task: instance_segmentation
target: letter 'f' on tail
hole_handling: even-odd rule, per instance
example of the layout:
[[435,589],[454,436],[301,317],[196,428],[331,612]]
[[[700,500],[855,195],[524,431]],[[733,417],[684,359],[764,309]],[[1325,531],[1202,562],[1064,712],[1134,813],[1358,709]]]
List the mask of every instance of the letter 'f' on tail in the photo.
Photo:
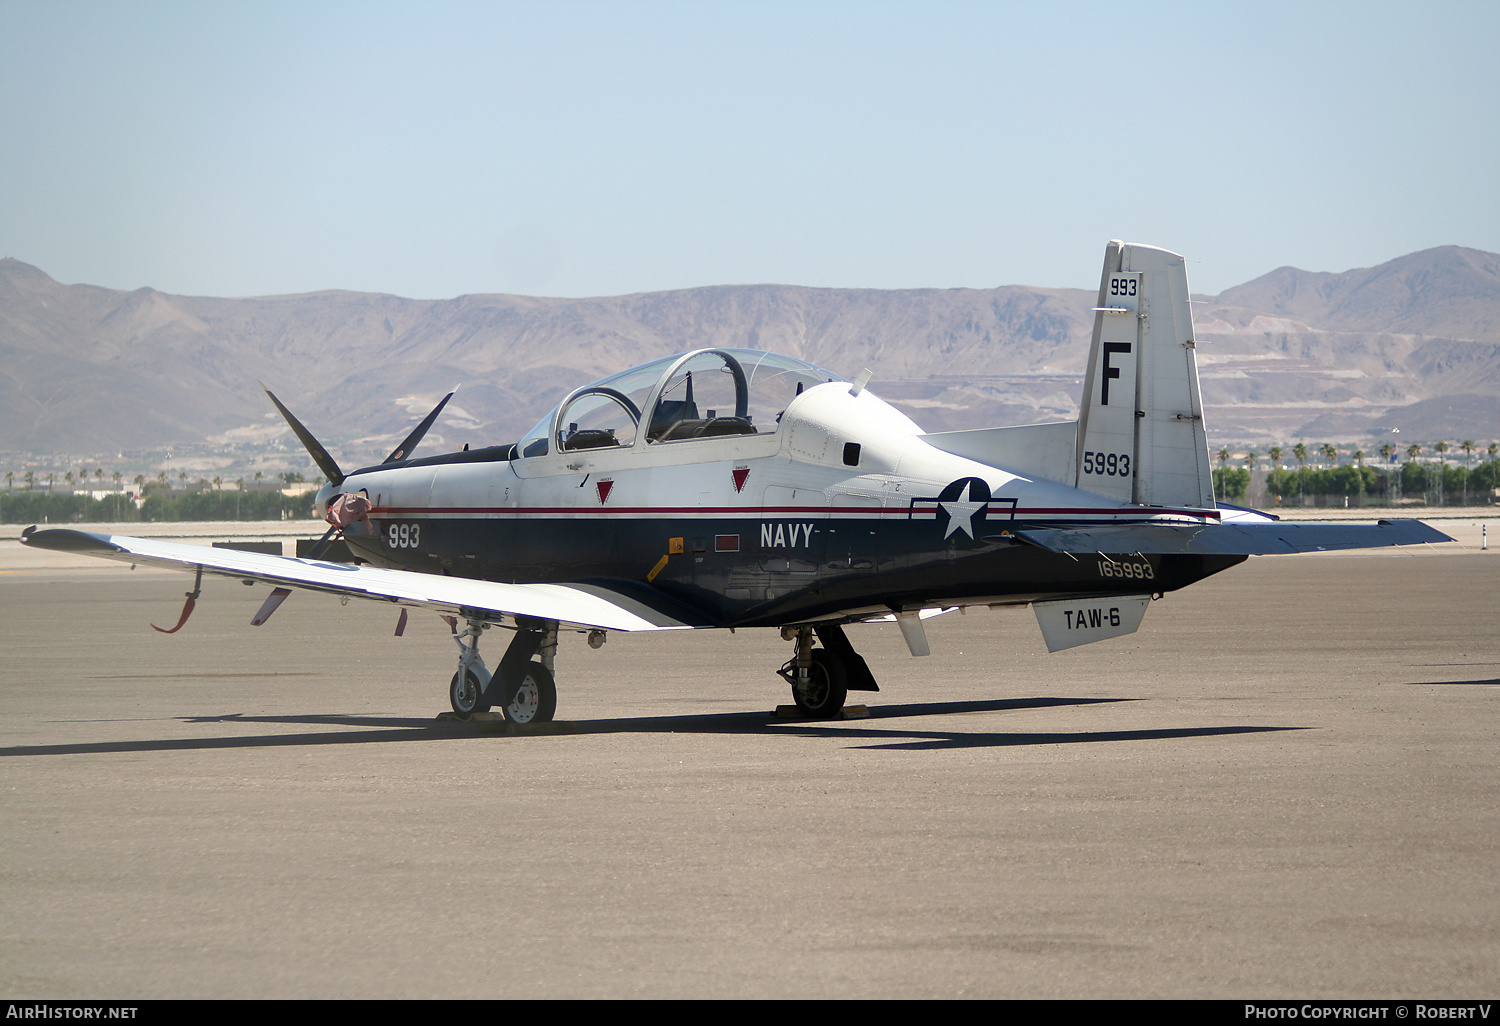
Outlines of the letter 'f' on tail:
[[1111,241],[1106,250],[1077,438],[1076,487],[1124,502],[1173,507],[1214,508],[1213,488],[1195,356],[1195,344],[1184,258],[1163,249]]

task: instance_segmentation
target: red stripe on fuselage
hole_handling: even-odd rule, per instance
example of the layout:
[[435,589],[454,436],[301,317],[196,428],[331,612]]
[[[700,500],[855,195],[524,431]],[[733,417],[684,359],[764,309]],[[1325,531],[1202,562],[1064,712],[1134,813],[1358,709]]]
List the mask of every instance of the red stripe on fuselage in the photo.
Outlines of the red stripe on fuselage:
[[[370,509],[369,516],[404,517],[431,514],[532,515],[583,514],[616,518],[623,514],[677,514],[743,516],[766,516],[836,514],[874,519],[906,519],[910,514],[910,507],[894,507],[878,510],[871,507],[825,506],[796,507],[703,506],[673,507],[657,506],[653,507],[625,506],[605,508],[580,506],[540,507],[377,507]],[[1027,516],[1059,515],[1149,519],[1162,516],[1179,516],[1218,520],[1223,515],[1217,510],[1144,509],[1087,507],[1083,508],[1015,508],[1013,519],[1022,519]],[[1012,508],[1005,506],[997,511],[1007,520],[1012,519]]]

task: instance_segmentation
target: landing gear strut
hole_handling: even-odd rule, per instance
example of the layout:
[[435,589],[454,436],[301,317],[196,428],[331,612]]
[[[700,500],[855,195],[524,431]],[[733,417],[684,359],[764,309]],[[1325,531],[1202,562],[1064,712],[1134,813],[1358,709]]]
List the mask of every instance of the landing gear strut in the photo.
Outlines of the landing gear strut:
[[556,710],[556,691],[552,668],[557,646],[557,623],[549,621],[523,621],[494,672],[488,672],[478,652],[478,638],[491,624],[468,617],[465,630],[454,638],[460,649],[459,666],[450,684],[450,702],[455,712],[465,717],[499,706],[507,721],[520,724],[551,721]]
[[466,621],[466,629],[454,639],[460,651],[458,668],[450,682],[450,703],[455,713],[466,716],[489,710],[491,696],[485,692],[490,683],[491,676],[478,652],[479,635],[491,625],[471,618]]
[[827,648],[813,649],[813,628],[809,626],[784,629],[783,636],[792,634],[796,643],[796,654],[779,672],[792,685],[793,701],[803,714],[812,718],[832,718],[842,710],[847,695],[848,685],[847,672],[843,662],[835,658]]

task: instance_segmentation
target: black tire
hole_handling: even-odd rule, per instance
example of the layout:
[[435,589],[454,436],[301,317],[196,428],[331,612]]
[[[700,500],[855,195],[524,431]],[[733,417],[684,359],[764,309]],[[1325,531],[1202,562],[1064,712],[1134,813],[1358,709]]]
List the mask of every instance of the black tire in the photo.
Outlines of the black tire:
[[832,718],[842,710],[847,696],[847,675],[844,665],[826,649],[819,648],[812,651],[808,685],[804,688],[793,685],[793,700],[802,713],[811,718]]
[[461,669],[455,673],[450,683],[450,703],[455,713],[464,716],[469,716],[475,713],[488,711],[490,707],[489,697],[481,693],[477,676],[471,671],[465,671]]
[[499,704],[507,721],[518,724],[549,722],[554,718],[556,707],[556,691],[554,677],[540,661],[531,661],[521,679],[512,686],[504,686]]

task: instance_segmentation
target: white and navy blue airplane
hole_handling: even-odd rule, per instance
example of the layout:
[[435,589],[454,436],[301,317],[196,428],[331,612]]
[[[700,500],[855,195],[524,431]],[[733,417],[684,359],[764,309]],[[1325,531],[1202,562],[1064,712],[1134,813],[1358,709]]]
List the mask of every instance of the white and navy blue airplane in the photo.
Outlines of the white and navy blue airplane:
[[[796,647],[781,671],[799,708],[811,718],[838,714],[850,690],[878,690],[874,676],[846,637],[845,625],[895,619],[913,655],[928,654],[923,618],[942,610],[975,605],[1031,605],[1051,652],[1135,632],[1150,601],[1257,555],[1451,540],[1416,519],[1362,524],[1294,524],[1215,501],[1195,357],[1195,340],[1183,257],[1161,249],[1111,241],[1106,251],[1080,417],[1077,422],[930,433],[865,388],[869,371],[850,381],[799,359],[741,348],[702,349],[635,367],[573,390],[519,442],[420,458],[409,455],[446,404],[446,398],[383,463],[346,473],[296,418],[271,396],[326,477],[316,505],[364,566],[59,529],[26,531],[25,544],[197,572],[271,584],[275,588],[252,622],[259,626],[294,587],[436,610],[450,618],[461,655],[449,687],[452,709],[464,716],[496,707],[517,723],[549,720],[555,713],[554,659],[560,632],[582,632],[596,648],[609,632],[774,627]],[[493,673],[479,656],[479,636],[493,626],[515,632]]]

